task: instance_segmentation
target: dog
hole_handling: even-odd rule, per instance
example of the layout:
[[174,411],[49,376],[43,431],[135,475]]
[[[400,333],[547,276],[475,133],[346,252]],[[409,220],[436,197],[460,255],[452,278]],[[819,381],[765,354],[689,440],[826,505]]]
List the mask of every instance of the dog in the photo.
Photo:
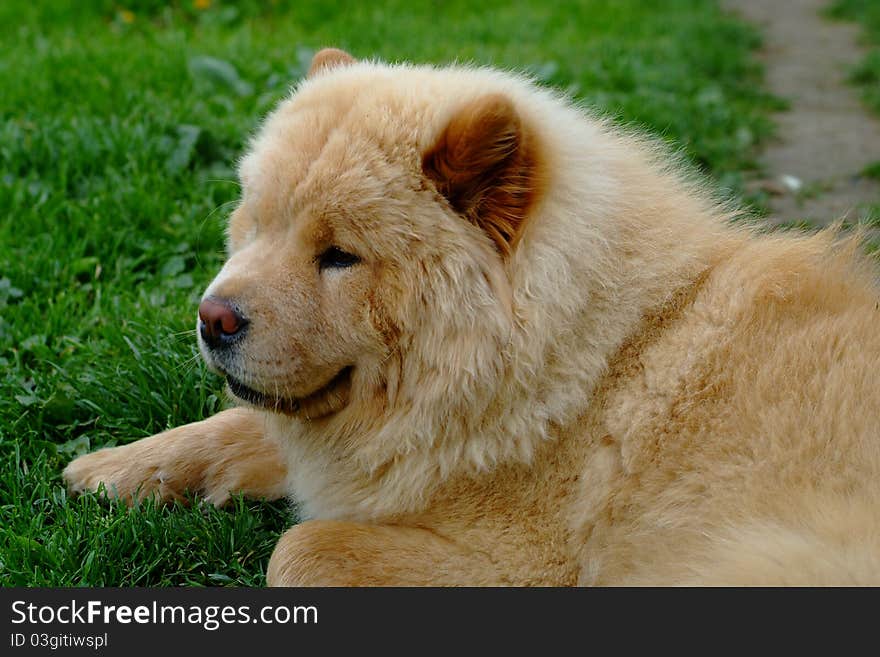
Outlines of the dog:
[[104,488],[122,499],[176,499],[193,490],[219,506],[233,494],[296,500],[304,521],[283,533],[267,565],[268,585],[880,585],[880,307],[875,268],[856,239],[831,230],[810,234],[764,234],[711,194],[651,139],[629,134],[520,76],[487,68],[413,66],[358,61],[341,50],[318,51],[305,80],[265,121],[239,165],[243,194],[228,224],[228,259],[198,306],[199,346],[208,366],[225,375],[235,406],[205,420],[75,459],[63,473],[72,492]]

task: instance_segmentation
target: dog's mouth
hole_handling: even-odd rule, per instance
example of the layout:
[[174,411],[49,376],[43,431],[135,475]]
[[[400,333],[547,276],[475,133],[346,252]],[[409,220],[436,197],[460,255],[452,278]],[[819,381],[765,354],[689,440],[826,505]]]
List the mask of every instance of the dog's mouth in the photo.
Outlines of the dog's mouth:
[[352,366],[346,366],[327,383],[305,397],[295,398],[286,398],[268,394],[249,387],[228,373],[226,379],[230,392],[236,397],[252,405],[288,415],[300,416],[310,420],[321,418],[337,412],[348,404],[350,394]]

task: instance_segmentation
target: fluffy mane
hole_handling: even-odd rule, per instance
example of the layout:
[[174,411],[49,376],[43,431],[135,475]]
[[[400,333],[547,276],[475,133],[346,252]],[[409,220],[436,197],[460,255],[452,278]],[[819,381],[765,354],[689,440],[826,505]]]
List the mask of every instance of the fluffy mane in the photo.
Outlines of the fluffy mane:
[[[410,148],[413,169],[459,107],[492,92],[510,99],[540,152],[543,193],[532,208],[513,251],[506,257],[478,229],[418,235],[415,241],[439,240],[409,255],[421,260],[420,297],[411,300],[398,349],[369,380],[360,379],[354,406],[380,409],[372,413],[342,413],[327,422],[313,423],[281,417],[268,418],[276,434],[286,436],[291,485],[307,516],[374,518],[418,510],[434,488],[451,475],[488,470],[511,461],[528,463],[540,443],[554,438],[552,427],[568,423],[584,412],[609,360],[636,328],[645,312],[659,306],[746,238],[746,230],[729,226],[730,213],[673,165],[662,147],[626,133],[521,76],[480,68],[441,69],[370,62],[354,64],[303,82],[267,121],[242,169],[245,176],[284,127],[285,117],[298,106],[322,102],[348,103],[351,111],[387,113],[386,128],[397,149]],[[401,218],[417,233],[423,230],[401,207]]]

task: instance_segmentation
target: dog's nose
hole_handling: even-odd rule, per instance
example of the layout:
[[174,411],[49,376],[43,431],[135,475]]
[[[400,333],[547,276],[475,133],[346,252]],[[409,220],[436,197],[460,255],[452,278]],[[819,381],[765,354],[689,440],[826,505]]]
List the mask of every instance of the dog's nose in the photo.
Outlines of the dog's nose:
[[207,345],[215,349],[227,346],[242,335],[248,322],[240,313],[230,300],[214,297],[207,297],[200,304],[198,309],[199,325],[200,334]]

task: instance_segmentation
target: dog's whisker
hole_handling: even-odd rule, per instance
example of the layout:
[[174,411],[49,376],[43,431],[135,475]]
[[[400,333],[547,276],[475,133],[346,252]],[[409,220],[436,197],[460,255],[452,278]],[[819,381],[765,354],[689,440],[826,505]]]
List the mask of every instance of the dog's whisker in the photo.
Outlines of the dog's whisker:
[[187,375],[196,368],[200,360],[200,355],[194,355],[173,368],[173,369],[177,371],[181,371]]
[[242,187],[240,181],[232,179],[209,178],[205,181],[215,183],[222,183],[231,184],[240,188]]

